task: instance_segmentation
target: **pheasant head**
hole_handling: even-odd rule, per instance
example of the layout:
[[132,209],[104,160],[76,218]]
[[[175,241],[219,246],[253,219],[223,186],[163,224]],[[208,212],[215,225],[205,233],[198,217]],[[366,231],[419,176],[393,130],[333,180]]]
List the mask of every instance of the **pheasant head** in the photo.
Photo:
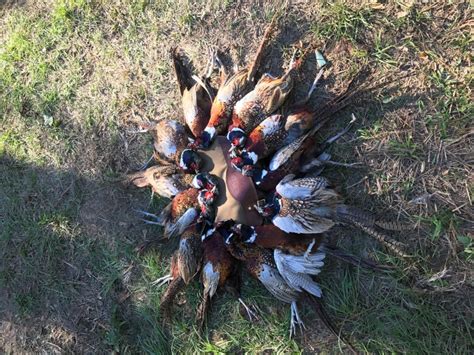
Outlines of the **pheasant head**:
[[203,161],[201,157],[195,150],[190,149],[186,149],[181,153],[180,162],[179,164],[181,169],[182,169],[186,172],[191,172],[198,173],[202,167],[203,163]]

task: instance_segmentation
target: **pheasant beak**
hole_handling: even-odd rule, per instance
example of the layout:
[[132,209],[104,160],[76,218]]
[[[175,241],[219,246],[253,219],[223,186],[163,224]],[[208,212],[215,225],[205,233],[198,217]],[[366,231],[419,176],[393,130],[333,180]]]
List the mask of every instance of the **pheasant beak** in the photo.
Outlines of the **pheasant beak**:
[[156,126],[156,122],[141,122],[143,123],[139,123],[136,130],[132,130],[131,133],[144,133],[154,129]]
[[233,233],[229,234],[229,235],[226,240],[225,242],[228,246],[230,243],[230,241],[234,235],[234,233]]
[[241,231],[241,224],[239,223],[240,224],[236,224],[233,226],[231,228],[232,231],[239,234]]

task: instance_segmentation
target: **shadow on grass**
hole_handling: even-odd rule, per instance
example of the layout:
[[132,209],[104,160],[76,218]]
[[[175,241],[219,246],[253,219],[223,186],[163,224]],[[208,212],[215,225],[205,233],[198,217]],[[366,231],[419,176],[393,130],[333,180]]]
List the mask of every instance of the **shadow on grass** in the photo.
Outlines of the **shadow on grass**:
[[140,277],[134,268],[137,258],[134,249],[142,231],[130,209],[130,201],[137,201],[119,185],[91,180],[73,171],[57,171],[24,163],[3,155],[0,162],[0,195],[2,200],[0,230],[0,322],[3,333],[3,349],[8,352],[37,351],[56,352],[101,352],[106,350],[141,349],[140,341],[153,339],[155,343],[147,345],[165,352],[167,345],[160,333],[158,321],[132,304],[129,291],[130,283]]

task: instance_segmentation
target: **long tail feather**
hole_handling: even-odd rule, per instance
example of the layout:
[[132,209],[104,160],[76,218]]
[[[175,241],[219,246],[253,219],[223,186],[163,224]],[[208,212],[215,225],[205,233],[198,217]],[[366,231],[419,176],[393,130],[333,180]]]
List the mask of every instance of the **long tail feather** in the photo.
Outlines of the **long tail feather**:
[[194,79],[192,78],[192,74],[190,70],[186,66],[179,52],[179,48],[172,48],[170,51],[171,57],[176,75],[180,91],[182,95],[185,89],[190,89],[194,84]]
[[346,205],[341,205],[337,207],[337,212],[338,216],[343,218],[346,217],[353,218],[358,220],[366,225],[371,227],[376,226],[386,230],[398,231],[409,230],[414,228],[413,226],[402,222],[394,221],[389,221],[381,220],[376,218],[371,214],[365,211],[363,211],[355,207]]
[[336,258],[339,260],[346,262],[357,267],[363,267],[370,270],[380,272],[386,272],[392,270],[393,268],[389,266],[385,265],[380,265],[370,260],[365,258],[359,257],[336,247],[322,246],[318,249],[323,251],[327,254]]
[[406,245],[393,239],[386,235],[376,230],[372,227],[370,227],[356,220],[350,220],[351,224],[359,228],[378,241],[397,255],[401,257],[412,257],[404,250],[406,247]]
[[413,230],[414,226],[409,224],[397,221],[391,221],[377,220],[376,219],[375,224],[379,227],[386,230],[396,231]]
[[210,303],[210,299],[209,294],[205,292],[203,296],[203,300],[202,301],[198,307],[197,311],[196,320],[199,331],[202,331],[206,322],[207,316],[208,311]]
[[357,350],[353,346],[350,341],[349,341],[338,331],[336,329],[329,317],[323,306],[323,305],[319,299],[310,295],[307,295],[307,298],[311,301],[314,306],[314,309],[325,325],[335,336],[347,346],[348,346],[353,353],[358,354]]
[[275,14],[273,17],[271,22],[265,31],[265,32],[258,48],[254,59],[252,63],[249,68],[247,76],[247,80],[251,81],[254,77],[260,65],[263,55],[265,48],[269,41],[272,33],[274,30],[275,25],[281,14]]
[[176,296],[185,286],[185,284],[181,277],[177,277],[172,280],[166,289],[161,298],[160,305],[160,312],[164,323],[171,321],[171,312],[172,304]]

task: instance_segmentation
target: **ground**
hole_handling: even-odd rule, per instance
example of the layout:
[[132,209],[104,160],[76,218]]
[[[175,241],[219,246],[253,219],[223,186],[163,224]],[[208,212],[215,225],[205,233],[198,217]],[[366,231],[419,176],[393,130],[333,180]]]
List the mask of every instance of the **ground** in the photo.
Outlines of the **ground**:
[[[409,245],[412,258],[401,260],[363,234],[341,226],[331,234],[332,241],[353,252],[393,267],[390,273],[376,273],[329,260],[320,278],[329,315],[360,352],[391,353],[468,353],[473,347],[472,331],[473,191],[473,135],[471,92],[472,11],[468,2],[382,1],[296,1],[292,4],[270,1],[236,1],[98,0],[18,1],[0,0],[0,351],[8,353],[77,353],[302,352],[307,353],[348,351],[324,327],[308,305],[303,312],[308,331],[292,340],[288,336],[288,307],[276,301],[254,281],[246,279],[241,294],[260,309],[260,321],[248,322],[232,295],[221,292],[215,298],[206,331],[200,336],[194,327],[194,313],[200,298],[200,285],[195,281],[178,299],[170,332],[164,331],[160,323],[158,302],[162,291],[150,283],[166,273],[171,247],[155,248],[140,256],[135,249],[141,242],[160,234],[160,229],[145,226],[132,211],[138,208],[157,211],[166,202],[150,197],[149,191],[129,189],[120,184],[125,173],[135,170],[151,153],[151,137],[129,133],[135,122],[146,119],[181,118],[179,95],[168,54],[171,45],[184,48],[199,71],[205,67],[208,46],[221,49],[228,63],[243,66],[252,56],[266,25],[277,10],[284,13],[264,62],[264,69],[276,74],[282,73],[294,46],[322,49],[331,64],[321,88],[314,95],[316,101],[337,90],[364,65],[372,71],[368,81],[386,80],[367,100],[341,113],[321,134],[321,140],[349,121],[352,111],[358,119],[354,128],[330,152],[340,161],[362,163],[358,169],[331,168],[324,171],[351,203],[380,215],[414,223],[417,227],[393,236]],[[316,68],[308,62],[295,92],[306,90]]]

